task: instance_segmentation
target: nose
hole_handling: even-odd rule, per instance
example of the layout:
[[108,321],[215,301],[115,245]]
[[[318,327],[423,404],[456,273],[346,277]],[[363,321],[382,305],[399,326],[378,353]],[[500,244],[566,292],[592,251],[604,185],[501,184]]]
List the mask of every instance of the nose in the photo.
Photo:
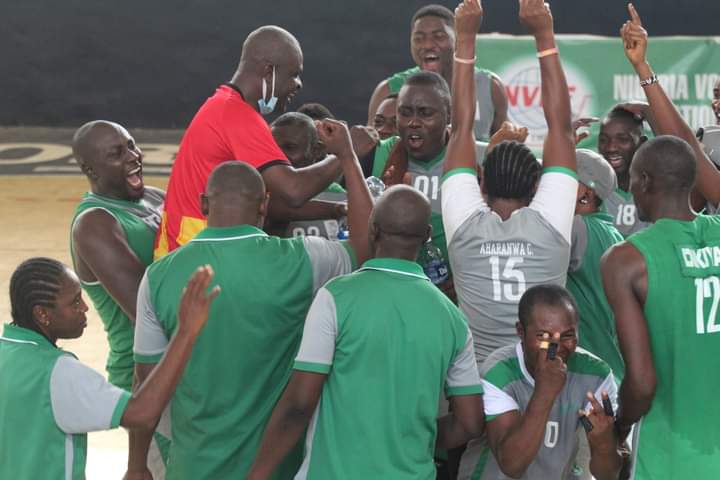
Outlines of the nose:
[[81,298],[80,309],[80,310],[82,313],[86,313],[89,309],[88,305],[87,304],[83,298]]
[[300,77],[297,77],[295,80],[296,90],[298,90],[302,89],[303,85],[302,81]]

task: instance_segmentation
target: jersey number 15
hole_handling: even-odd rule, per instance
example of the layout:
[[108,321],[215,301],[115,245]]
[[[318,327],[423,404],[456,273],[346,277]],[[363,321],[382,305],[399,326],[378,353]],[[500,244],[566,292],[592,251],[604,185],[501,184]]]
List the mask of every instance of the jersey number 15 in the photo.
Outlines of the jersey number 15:
[[497,256],[492,256],[488,259],[492,268],[493,292],[493,301],[500,301],[518,302],[526,290],[526,282],[524,273],[515,267],[523,263],[523,257],[509,257],[505,263],[502,273],[502,281],[501,278],[501,259]]

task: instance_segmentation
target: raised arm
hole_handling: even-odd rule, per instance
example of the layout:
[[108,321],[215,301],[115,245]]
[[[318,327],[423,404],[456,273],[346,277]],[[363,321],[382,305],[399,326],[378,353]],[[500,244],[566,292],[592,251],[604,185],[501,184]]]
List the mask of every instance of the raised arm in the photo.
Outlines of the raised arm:
[[626,241],[611,248],[601,259],[601,271],[605,293],[615,316],[617,335],[626,370],[619,394],[619,410],[617,414],[617,424],[620,435],[620,442],[624,440],[633,423],[637,422],[650,408],[656,387],[656,373],[654,368],[647,324],[644,317],[643,306],[647,289],[647,276],[645,262],[638,250]]
[[340,160],[345,180],[348,199],[348,224],[350,231],[350,243],[355,253],[358,266],[370,257],[368,235],[368,225],[369,217],[373,207],[373,201],[368,189],[357,157],[353,149],[349,131],[345,124],[336,120],[326,119],[317,123],[320,140],[326,145],[329,152],[334,153]]
[[720,202],[720,173],[706,156],[699,142],[691,129],[686,123],[658,81],[646,57],[648,38],[647,31],[643,28],[640,16],[633,5],[629,3],[628,8],[632,20],[625,23],[621,29],[625,53],[628,59],[637,73],[640,81],[648,83],[643,87],[654,119],[654,128],[657,134],[664,134],[677,136],[688,142],[693,149],[697,160],[697,181],[696,188],[705,199],[716,205]]
[[543,151],[543,164],[545,168],[560,167],[576,170],[575,153],[575,140],[571,117],[570,99],[565,75],[560,60],[555,41],[553,29],[553,19],[548,4],[540,0],[520,0],[520,17],[521,21],[535,38],[539,59],[541,78],[541,90],[543,109],[548,128]]
[[452,128],[445,158],[444,171],[448,172],[458,168],[469,168],[474,170],[476,166],[475,138],[473,129],[476,104],[475,99],[475,83],[474,79],[475,59],[475,45],[476,35],[482,21],[483,11],[479,0],[465,0],[455,9],[455,21],[456,39],[455,56],[453,64],[451,119]]
[[288,207],[295,208],[300,207],[313,197],[322,191],[341,174],[340,164],[335,156],[329,155],[325,159],[310,166],[298,169],[285,164],[279,164],[271,166],[262,171],[263,178],[267,187],[277,202],[285,202]]

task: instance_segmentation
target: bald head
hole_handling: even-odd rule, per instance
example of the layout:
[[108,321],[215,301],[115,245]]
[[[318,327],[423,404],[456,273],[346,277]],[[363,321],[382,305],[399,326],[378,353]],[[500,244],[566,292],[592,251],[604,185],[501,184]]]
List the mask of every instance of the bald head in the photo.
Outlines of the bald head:
[[258,171],[246,163],[238,161],[227,161],[217,166],[210,174],[207,185],[206,193],[211,203],[226,204],[228,208],[239,202],[247,204],[259,203],[265,198],[265,186],[262,178]]
[[667,135],[662,135],[645,142],[636,152],[631,169],[632,173],[637,177],[644,173],[652,179],[654,193],[688,193],[694,185],[696,173],[696,162],[695,155],[690,145],[678,137]]
[[124,127],[116,123],[103,120],[95,120],[84,124],[77,130],[73,136],[72,148],[74,157],[81,166],[91,163],[98,157],[98,148],[102,142],[107,136],[122,133],[129,135]]
[[431,212],[431,206],[429,200],[417,190],[409,186],[403,185],[398,185],[389,188],[377,201],[370,217],[371,240],[374,248],[389,248],[396,252],[402,249],[408,250],[408,256],[414,258],[420,245],[428,239],[430,231],[429,224]]
[[248,63],[282,65],[287,63],[290,59],[298,57],[302,59],[302,51],[299,43],[295,37],[288,31],[277,26],[262,26],[250,33],[243,44],[241,59],[241,63]]

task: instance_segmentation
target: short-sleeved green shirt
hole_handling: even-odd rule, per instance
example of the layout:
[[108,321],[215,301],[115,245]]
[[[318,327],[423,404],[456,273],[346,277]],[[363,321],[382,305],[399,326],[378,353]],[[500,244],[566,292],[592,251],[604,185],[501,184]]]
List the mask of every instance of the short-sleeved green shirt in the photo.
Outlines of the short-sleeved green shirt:
[[358,272],[335,279],[319,291],[308,314],[300,350],[294,364],[295,369],[328,375],[317,410],[307,436],[305,459],[296,479],[435,479],[435,468],[433,460],[438,402],[444,388],[447,396],[481,394],[482,390],[474,356],[472,337],[462,313],[445,295],[432,285],[418,264],[406,260],[380,258],[367,261]]
[[[267,421],[288,380],[293,359],[297,351],[306,314],[315,293],[329,278],[352,271],[352,252],[344,242],[331,242],[318,237],[302,237],[287,239],[269,236],[252,225],[218,228],[208,227],[187,244],[152,264],[140,285],[134,351],[138,363],[157,363],[177,327],[178,306],[182,290],[194,271],[201,265],[210,264],[215,272],[213,283],[221,286],[222,291],[212,304],[208,321],[195,343],[192,356],[177,387],[171,403],[172,438],[166,479],[217,479],[244,478],[252,463]],[[285,478],[299,467],[299,455],[279,473],[276,478]]]

